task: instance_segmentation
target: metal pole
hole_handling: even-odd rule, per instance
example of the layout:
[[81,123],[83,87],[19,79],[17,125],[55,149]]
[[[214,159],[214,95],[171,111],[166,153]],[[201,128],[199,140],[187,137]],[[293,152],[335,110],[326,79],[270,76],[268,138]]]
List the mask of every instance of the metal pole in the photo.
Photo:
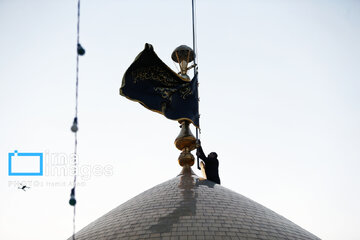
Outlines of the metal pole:
[[[194,68],[194,76],[197,76],[197,81],[198,81],[198,78],[197,73],[198,75],[197,58],[197,54],[196,37],[195,20],[195,0],[192,0],[192,22],[193,40],[193,50],[195,54],[194,63],[195,67]],[[199,130],[200,129],[196,128],[196,138],[198,141],[199,137]],[[199,157],[197,155],[197,167],[200,171]],[[198,110],[199,108],[199,98],[197,103],[198,105]],[[198,83],[197,85],[197,93],[198,91]],[[200,118],[199,120],[199,128],[200,126]],[[198,117],[199,119],[199,116]]]

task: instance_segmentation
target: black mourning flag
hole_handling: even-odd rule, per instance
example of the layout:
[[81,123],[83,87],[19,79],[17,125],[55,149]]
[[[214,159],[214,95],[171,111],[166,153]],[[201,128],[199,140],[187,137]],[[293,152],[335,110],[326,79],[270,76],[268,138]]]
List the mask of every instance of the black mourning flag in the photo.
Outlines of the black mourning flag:
[[151,110],[162,114],[166,117],[173,120],[189,120],[197,127],[199,127],[198,100],[198,96],[197,85],[198,83],[196,75],[190,82],[182,78],[168,67],[156,54],[153,49],[152,45],[146,44],[144,50],[137,56],[135,60],[127,70],[124,75],[121,88],[120,89],[120,95],[124,96],[131,100],[136,101]]

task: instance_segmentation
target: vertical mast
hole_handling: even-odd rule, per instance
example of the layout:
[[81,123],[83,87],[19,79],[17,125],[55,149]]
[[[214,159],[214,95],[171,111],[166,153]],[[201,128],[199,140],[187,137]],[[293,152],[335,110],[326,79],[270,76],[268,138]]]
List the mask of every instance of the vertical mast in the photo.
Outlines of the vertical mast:
[[[193,41],[193,50],[195,54],[194,61],[194,76],[196,76],[198,72],[197,61],[197,49],[196,28],[195,9],[195,0],[192,0],[192,23]],[[196,140],[200,139],[199,138],[199,130],[200,129],[196,128]],[[197,157],[197,167],[199,170],[201,169],[199,163],[199,157]],[[199,108],[199,98],[197,103],[198,105],[198,110]],[[200,126],[200,119],[199,120],[199,128]],[[198,118],[200,118],[200,115],[199,113]],[[198,75],[197,77],[197,82],[198,80]],[[198,87],[199,83],[198,85],[197,83],[197,89]],[[197,90],[198,92],[198,89]]]

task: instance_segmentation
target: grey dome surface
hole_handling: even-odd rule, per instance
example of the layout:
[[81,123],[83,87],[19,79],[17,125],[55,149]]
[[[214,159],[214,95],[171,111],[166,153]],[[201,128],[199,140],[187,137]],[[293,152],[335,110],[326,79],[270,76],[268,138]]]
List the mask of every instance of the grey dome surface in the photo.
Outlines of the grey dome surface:
[[127,201],[96,220],[81,230],[76,235],[76,240],[104,239],[108,240],[123,239],[222,239],[256,239],[287,240],[298,239],[305,240],[320,239],[290,221],[261,205],[237,193],[210,181],[201,179],[189,169],[184,168],[181,174],[174,178],[150,189]]

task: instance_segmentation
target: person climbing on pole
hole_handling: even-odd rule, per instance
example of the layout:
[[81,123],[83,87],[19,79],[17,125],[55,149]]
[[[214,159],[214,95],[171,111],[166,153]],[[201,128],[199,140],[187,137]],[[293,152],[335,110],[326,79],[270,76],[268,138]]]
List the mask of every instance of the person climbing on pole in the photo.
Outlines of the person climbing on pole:
[[217,158],[217,153],[213,152],[212,152],[206,157],[202,148],[200,140],[197,140],[197,150],[196,155],[205,163],[205,167],[202,163],[201,166],[202,170],[205,169],[206,176],[207,180],[213,181],[214,182],[218,184],[220,184],[220,180],[218,172],[219,162]]

